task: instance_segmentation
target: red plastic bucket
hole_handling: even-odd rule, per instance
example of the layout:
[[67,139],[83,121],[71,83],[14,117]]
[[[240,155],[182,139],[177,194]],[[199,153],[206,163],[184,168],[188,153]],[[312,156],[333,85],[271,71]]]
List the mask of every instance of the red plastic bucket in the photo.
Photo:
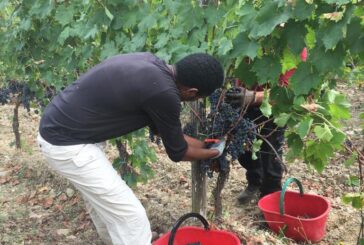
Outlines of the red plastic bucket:
[[[283,186],[282,190],[268,195],[259,200],[258,205],[263,214],[265,219],[268,224],[270,229],[279,234],[283,233],[286,237],[291,238],[297,241],[301,241],[318,242],[323,238],[325,234],[327,217],[330,210],[330,203],[324,198],[320,196],[311,194],[304,194],[301,183],[296,178],[289,178]],[[288,191],[286,191],[287,187],[292,182],[296,182],[300,189],[300,193]]]
[[[189,213],[182,216],[176,223],[173,227],[171,231],[164,235],[151,245],[187,245],[191,244],[208,245],[241,245],[239,238],[234,234],[226,231],[216,230],[210,230],[208,223],[204,217],[197,213]],[[188,226],[180,228],[179,227],[185,220],[192,217],[198,218],[204,225],[204,228],[194,227],[188,227]]]

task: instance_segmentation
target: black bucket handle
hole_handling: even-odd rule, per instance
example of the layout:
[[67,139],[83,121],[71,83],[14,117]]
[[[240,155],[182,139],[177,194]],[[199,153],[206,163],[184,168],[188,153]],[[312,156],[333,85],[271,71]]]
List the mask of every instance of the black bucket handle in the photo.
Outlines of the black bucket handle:
[[198,213],[187,213],[179,218],[174,225],[170,233],[169,242],[168,240],[168,245],[173,245],[174,239],[177,231],[180,226],[185,220],[194,217],[192,218],[197,218],[203,223],[204,227],[205,230],[209,230],[209,225],[207,221],[203,216]]
[[298,185],[300,192],[300,194],[303,198],[304,192],[301,182],[297,179],[293,177],[291,177],[286,180],[282,188],[282,190],[280,194],[280,213],[282,217],[284,214],[284,199],[285,193],[289,184],[293,182],[294,182]]

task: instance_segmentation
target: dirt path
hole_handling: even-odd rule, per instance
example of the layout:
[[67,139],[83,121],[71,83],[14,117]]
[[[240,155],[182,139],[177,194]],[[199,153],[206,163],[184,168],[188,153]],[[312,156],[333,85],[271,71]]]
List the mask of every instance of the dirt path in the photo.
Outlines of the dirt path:
[[[90,219],[77,192],[64,179],[60,178],[49,171],[45,162],[37,149],[35,141],[39,117],[21,110],[21,127],[24,150],[18,152],[11,144],[13,137],[11,129],[11,117],[12,107],[0,105],[0,244],[101,244]],[[337,156],[322,174],[318,174],[303,163],[299,162],[289,165],[289,171],[286,177],[294,176],[301,180],[306,192],[319,194],[328,198],[332,204],[332,208],[327,225],[327,236],[318,244],[355,244],[358,232],[360,219],[359,212],[341,202],[341,196],[355,188],[348,185],[347,178],[357,172],[356,167],[347,168],[342,165],[342,156],[338,153]],[[141,184],[134,190],[146,209],[152,225],[152,229],[160,233],[165,233],[174,223],[177,218],[190,211],[191,199],[190,164],[186,162],[176,163],[170,161],[161,149],[155,148],[158,152],[158,162],[153,165],[156,173],[154,178],[146,184]],[[246,185],[245,172],[238,163],[233,163],[230,178],[223,192],[224,218],[221,228],[231,230],[238,234],[244,244],[297,244],[292,241],[278,237],[269,231],[261,228],[259,217],[259,210],[254,202],[244,206],[238,205],[235,200],[237,195]],[[350,133],[356,144],[363,145],[363,138],[358,119],[355,118],[347,122],[346,132]],[[351,99],[354,112],[358,112],[363,110],[362,104],[364,96],[363,90],[345,89],[346,93]],[[209,179],[209,196],[208,219],[213,215],[213,205],[211,191],[216,179]],[[109,149],[110,156],[115,155],[114,149]]]

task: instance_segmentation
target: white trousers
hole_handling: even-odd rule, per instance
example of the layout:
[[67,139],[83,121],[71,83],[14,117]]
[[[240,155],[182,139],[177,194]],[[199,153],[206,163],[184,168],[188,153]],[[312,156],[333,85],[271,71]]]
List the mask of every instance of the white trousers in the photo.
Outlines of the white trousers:
[[144,208],[132,191],[121,178],[106,157],[99,145],[95,144],[85,144],[66,146],[56,146],[48,143],[39,134],[37,140],[42,153],[46,158],[51,168],[69,180],[79,191],[85,200],[86,206],[100,237],[106,244],[123,245],[150,245],[152,236],[149,222]]

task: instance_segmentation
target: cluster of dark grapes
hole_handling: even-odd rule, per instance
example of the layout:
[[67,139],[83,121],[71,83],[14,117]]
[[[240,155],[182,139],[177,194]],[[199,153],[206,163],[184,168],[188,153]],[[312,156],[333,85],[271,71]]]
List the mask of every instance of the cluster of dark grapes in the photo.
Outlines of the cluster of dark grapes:
[[30,103],[35,97],[35,93],[31,91],[27,84],[23,83],[13,80],[7,82],[7,86],[0,88],[0,101],[2,105],[9,103],[9,102],[13,96],[20,96],[21,102],[25,108],[29,111],[30,109]]
[[[39,98],[37,98],[35,94],[29,87],[26,83],[20,82],[15,80],[11,80],[6,83],[6,86],[0,88],[0,103],[3,105],[9,103],[12,98],[15,97],[19,98],[24,107],[28,111],[30,111],[30,102],[34,101],[37,102],[40,107],[45,107],[45,104],[43,100],[39,100]],[[51,87],[46,87],[45,90],[44,98],[50,100],[53,98],[56,93],[56,92],[55,88]]]
[[[251,143],[255,138],[255,128],[253,122],[247,119],[241,117],[241,107],[234,107],[222,99],[222,90],[218,88],[209,98],[211,106],[211,110],[207,118],[207,122],[203,133],[209,138],[218,139],[222,137],[228,136],[228,144],[223,154],[219,158],[204,160],[201,165],[202,169],[207,172],[208,176],[212,176],[213,171],[227,172],[229,168],[229,162],[226,155],[230,155],[232,160],[236,160],[240,154],[244,154],[247,149],[249,150]],[[230,93],[238,92],[240,91],[234,88],[228,91]]]
[[196,124],[190,123],[186,123],[186,124],[183,128],[183,133],[190,136],[195,136],[196,132]]

